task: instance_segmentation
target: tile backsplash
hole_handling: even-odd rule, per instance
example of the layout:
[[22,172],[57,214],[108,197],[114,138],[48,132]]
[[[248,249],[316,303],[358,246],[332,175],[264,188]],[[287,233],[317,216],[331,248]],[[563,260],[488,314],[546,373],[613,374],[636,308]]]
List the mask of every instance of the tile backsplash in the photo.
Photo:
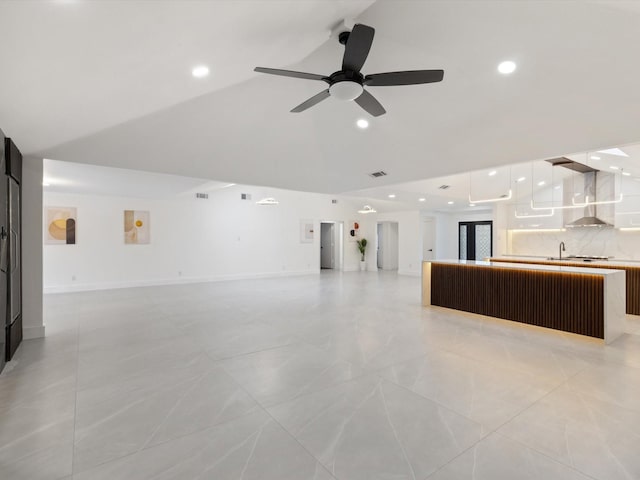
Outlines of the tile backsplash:
[[578,255],[611,256],[618,260],[640,260],[640,231],[622,231],[612,228],[567,228],[566,231],[548,232],[526,232],[510,231],[508,237],[507,254],[518,255],[557,256],[559,243],[564,241],[566,245],[566,252],[562,255]]

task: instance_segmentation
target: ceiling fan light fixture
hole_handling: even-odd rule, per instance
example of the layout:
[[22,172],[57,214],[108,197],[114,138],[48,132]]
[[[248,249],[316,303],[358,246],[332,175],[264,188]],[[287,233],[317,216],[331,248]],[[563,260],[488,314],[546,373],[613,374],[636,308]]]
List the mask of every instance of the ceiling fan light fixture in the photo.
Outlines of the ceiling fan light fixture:
[[369,127],[369,122],[365,119],[358,119],[356,123],[357,126],[361,129],[365,129]]
[[300,113],[314,106],[332,96],[339,100],[350,101],[355,101],[361,108],[374,117],[382,116],[387,112],[380,103],[364,86],[371,87],[414,85],[439,82],[443,80],[444,71],[440,69],[434,70],[414,70],[378,73],[363,75],[361,71],[369,54],[375,34],[375,28],[362,24],[355,24],[350,32],[344,31],[342,25],[334,30],[340,42],[345,48],[341,68],[329,75],[325,75],[264,67],[254,67],[255,72],[308,80],[319,81],[326,83],[328,87],[292,109],[291,113]]
[[336,82],[329,87],[329,92],[331,96],[340,100],[351,101],[359,97],[363,93],[363,88],[361,84],[357,82],[353,81],[346,80],[344,81]]

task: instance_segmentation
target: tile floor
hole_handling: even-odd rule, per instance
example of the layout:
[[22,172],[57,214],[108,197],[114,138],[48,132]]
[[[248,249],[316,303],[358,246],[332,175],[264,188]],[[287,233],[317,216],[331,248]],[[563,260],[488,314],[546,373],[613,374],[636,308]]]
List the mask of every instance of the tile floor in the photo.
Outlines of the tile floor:
[[385,480],[640,479],[640,318],[629,318],[629,333],[611,345],[438,308],[420,307],[420,279],[390,273],[323,273],[317,276],[143,288],[45,296],[47,338],[26,341],[0,377],[0,478],[4,480],[136,479]]

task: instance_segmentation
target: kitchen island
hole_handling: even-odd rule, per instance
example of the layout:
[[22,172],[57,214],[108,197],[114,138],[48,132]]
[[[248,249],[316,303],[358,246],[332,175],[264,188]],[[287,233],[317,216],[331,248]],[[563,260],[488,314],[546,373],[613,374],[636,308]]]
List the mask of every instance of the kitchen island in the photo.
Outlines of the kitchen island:
[[605,260],[585,261],[569,257],[561,259],[550,259],[545,257],[525,256],[505,256],[490,258],[489,261],[515,263],[547,265],[576,266],[594,268],[624,270],[626,273],[626,284],[625,288],[626,296],[626,313],[633,315],[640,315],[640,262],[613,260]]
[[422,282],[422,302],[424,306],[434,305],[488,316],[602,339],[608,344],[625,331],[625,274],[624,270],[589,268],[570,266],[458,260],[423,261]]

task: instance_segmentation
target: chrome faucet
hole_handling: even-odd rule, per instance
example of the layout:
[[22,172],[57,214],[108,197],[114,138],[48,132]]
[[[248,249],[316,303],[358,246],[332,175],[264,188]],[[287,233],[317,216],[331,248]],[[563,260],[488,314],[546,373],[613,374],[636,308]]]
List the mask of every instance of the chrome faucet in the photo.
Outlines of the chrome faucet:
[[562,260],[562,252],[565,251],[566,251],[565,243],[562,241],[559,245],[559,260]]

